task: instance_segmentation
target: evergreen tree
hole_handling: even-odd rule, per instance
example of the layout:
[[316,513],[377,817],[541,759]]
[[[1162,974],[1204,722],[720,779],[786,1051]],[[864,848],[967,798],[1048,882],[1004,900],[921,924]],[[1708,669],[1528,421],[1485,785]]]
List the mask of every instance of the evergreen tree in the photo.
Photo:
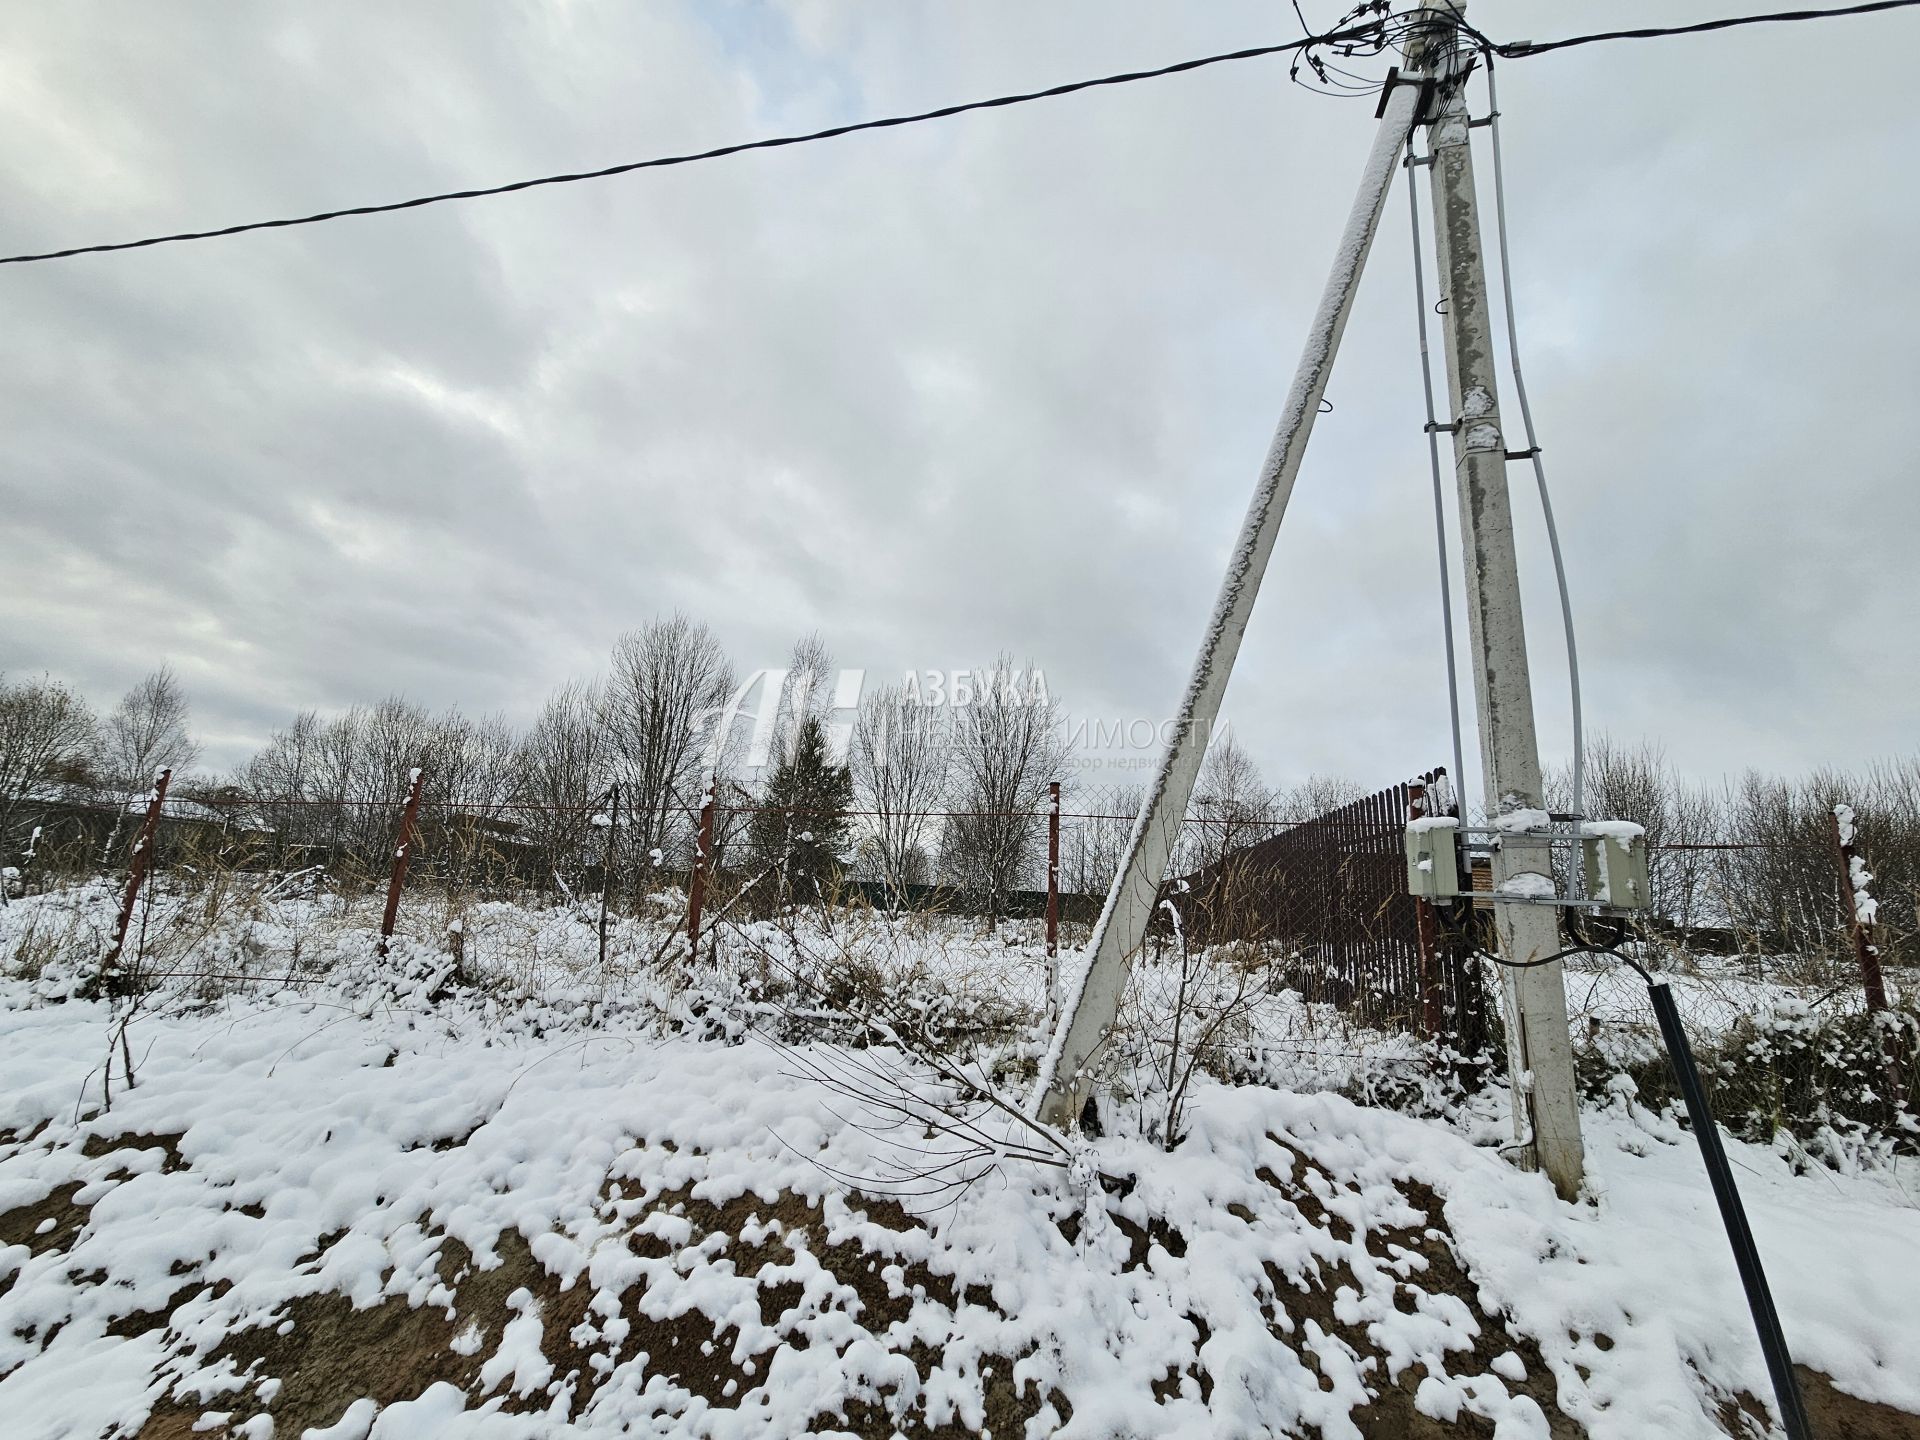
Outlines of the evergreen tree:
[[749,833],[749,844],[760,865],[772,868],[779,880],[780,896],[803,902],[823,894],[846,856],[850,841],[851,774],[847,767],[832,764],[827,755],[825,735],[818,718],[806,717],[801,721],[794,746],[768,779],[761,809],[755,814]]

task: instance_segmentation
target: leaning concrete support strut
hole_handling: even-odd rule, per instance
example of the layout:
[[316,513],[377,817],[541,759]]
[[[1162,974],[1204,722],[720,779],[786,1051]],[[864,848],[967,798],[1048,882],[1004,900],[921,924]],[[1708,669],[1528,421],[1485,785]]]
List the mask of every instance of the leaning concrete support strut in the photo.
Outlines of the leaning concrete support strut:
[[1094,1063],[1108,1039],[1134,957],[1141,945],[1307,443],[1403,143],[1412,128],[1424,86],[1403,80],[1388,90],[1380,124],[1280,421],[1231,558],[1171,735],[1081,965],[1063,980],[1064,1004],[1028,1107],[1051,1125],[1073,1124],[1084,1107]]

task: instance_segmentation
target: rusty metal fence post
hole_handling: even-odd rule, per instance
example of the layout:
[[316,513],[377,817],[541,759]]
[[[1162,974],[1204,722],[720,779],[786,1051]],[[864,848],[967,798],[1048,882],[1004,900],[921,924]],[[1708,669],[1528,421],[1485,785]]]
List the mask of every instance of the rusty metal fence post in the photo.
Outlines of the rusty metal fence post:
[[1887,1009],[1886,989],[1877,946],[1873,942],[1874,902],[1867,887],[1872,878],[1853,842],[1851,806],[1836,805],[1831,819],[1833,836],[1839,863],[1839,880],[1842,909],[1847,919],[1868,1009],[1875,1014]]
[[377,951],[380,958],[387,956],[396,922],[400,899],[409,868],[423,786],[423,769],[415,768],[411,771],[409,794],[402,814],[400,830],[394,854]]
[[[1836,803],[1832,816],[1832,832],[1838,857],[1841,904],[1849,926],[1870,1022],[1878,1025],[1880,1016],[1889,1008],[1879,952],[1873,936],[1877,905],[1868,887],[1873,877],[1854,844],[1852,807]],[[1895,1030],[1883,1029],[1881,1033],[1890,1103],[1896,1113],[1905,1107],[1906,1095],[1899,1041]]]
[[713,845],[715,799],[710,786],[702,803],[693,867],[689,882],[687,925],[690,958],[697,961],[701,936],[701,926],[709,868]]
[[617,783],[609,788],[608,835],[603,862],[603,879],[598,920],[598,955],[600,968],[605,971],[608,943],[609,893],[614,862],[618,817],[619,787]]
[[131,855],[128,878],[118,915],[113,940],[101,964],[98,989],[109,997],[127,993],[130,988],[121,975],[119,964],[140,890],[149,870],[166,792],[171,778],[171,767],[159,769],[149,795],[145,816]]

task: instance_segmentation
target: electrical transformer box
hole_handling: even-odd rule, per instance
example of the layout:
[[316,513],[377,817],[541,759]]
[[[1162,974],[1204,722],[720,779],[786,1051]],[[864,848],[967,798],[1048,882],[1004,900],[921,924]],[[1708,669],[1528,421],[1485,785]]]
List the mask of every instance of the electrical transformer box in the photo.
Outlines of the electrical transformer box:
[[1407,826],[1405,837],[1409,892],[1418,897],[1435,900],[1451,899],[1459,894],[1459,821],[1451,816],[1417,819]]
[[1587,897],[1613,909],[1645,909],[1650,901],[1650,891],[1647,844],[1641,827],[1627,822],[1589,822],[1581,836]]

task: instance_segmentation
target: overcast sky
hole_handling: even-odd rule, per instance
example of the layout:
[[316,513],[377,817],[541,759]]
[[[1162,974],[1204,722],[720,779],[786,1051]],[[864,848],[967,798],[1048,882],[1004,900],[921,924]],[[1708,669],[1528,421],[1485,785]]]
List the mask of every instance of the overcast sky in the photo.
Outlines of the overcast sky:
[[[676,606],[713,626],[742,670],[775,665],[808,628],[872,678],[982,664],[1002,648],[1042,664],[1055,695],[1083,716],[1162,717],[1175,706],[1373,134],[1372,103],[1310,95],[1274,58],[919,127],[686,168],[282,233],[0,269],[0,669],[60,675],[104,704],[163,659],[184,679],[213,764],[230,764],[290,715],[392,694],[523,719],[566,677],[594,673],[619,632]],[[1500,67],[1522,341],[1578,605],[1590,729],[1654,738],[1699,775],[1855,763],[1915,748],[1920,278],[1911,73],[1920,16],[1909,13],[1574,51]],[[12,5],[0,65],[0,249],[12,253],[380,200],[694,148],[1292,38],[1290,7],[1271,4],[959,3],[123,4]],[[1226,705],[1273,780],[1322,770],[1382,784],[1445,758],[1446,720],[1404,192],[1395,190]],[[1544,750],[1566,750],[1565,674],[1544,540],[1525,468],[1512,467]],[[1474,4],[1473,20],[1498,38],[1531,38],[1753,8],[1711,4]]]

